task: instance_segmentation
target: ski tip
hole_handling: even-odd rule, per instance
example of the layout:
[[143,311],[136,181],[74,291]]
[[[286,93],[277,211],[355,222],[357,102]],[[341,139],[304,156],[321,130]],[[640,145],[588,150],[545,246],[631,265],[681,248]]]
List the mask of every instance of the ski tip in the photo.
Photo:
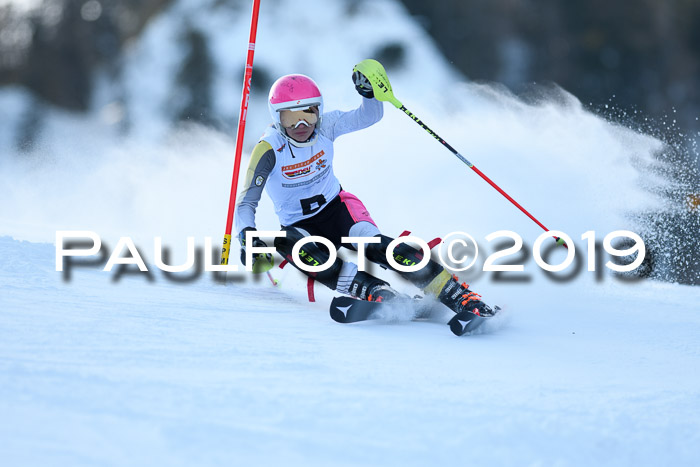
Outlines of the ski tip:
[[453,317],[448,323],[451,331],[457,336],[461,336],[477,328],[485,318],[480,317],[469,312],[460,312]]
[[[500,317],[492,321],[493,317],[497,317],[502,310],[502,308],[498,306],[493,306],[493,314],[488,316],[477,315],[469,311],[463,311],[454,315],[448,323],[452,332],[457,336],[461,336],[471,334],[475,331],[481,333],[495,322],[500,321]],[[491,323],[485,326],[481,326],[487,323]]]
[[336,308],[332,308],[334,309],[331,309],[330,314],[331,318],[335,321],[343,324],[348,323],[347,319],[347,315],[340,310]]
[[377,304],[373,302],[362,301],[345,296],[336,297],[332,300],[330,308],[330,315],[333,320],[339,323],[352,323],[369,319]]

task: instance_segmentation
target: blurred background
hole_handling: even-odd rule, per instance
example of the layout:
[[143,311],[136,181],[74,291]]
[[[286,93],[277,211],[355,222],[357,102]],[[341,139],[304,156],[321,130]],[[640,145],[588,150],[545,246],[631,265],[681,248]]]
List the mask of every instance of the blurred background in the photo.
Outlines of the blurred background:
[[[409,12],[432,37],[442,53],[469,80],[499,82],[517,93],[524,93],[532,83],[556,83],[579,98],[584,105],[596,110],[614,107],[640,124],[649,118],[671,122],[681,132],[697,136],[700,126],[700,0],[437,0],[429,2],[418,0],[401,0]],[[49,104],[77,111],[87,111],[95,92],[94,84],[97,73],[105,69],[115,77],[121,72],[124,49],[141,34],[147,24],[176,2],[169,0],[0,0],[0,85],[19,85],[31,91],[38,105]],[[213,67],[206,35],[193,24],[184,24],[180,39],[189,52],[179,65],[178,80],[186,97],[172,111],[172,119],[193,119],[209,124],[220,118],[212,112],[212,91],[208,88]],[[27,120],[14,141],[20,148],[30,144],[39,128],[40,115],[27,115]],[[405,51],[400,42],[387,43],[379,58],[393,64],[401,61]],[[354,10],[373,9],[372,1],[332,0],[345,6],[349,16]],[[219,7],[226,4],[248,16],[247,1],[220,0],[209,3]],[[254,83],[265,89],[270,78],[257,69]]]
[[592,108],[600,108],[610,103],[622,109],[642,111],[644,115],[662,118],[674,113],[684,129],[697,131],[700,99],[700,2],[695,0],[441,0],[430,2],[415,0],[402,0],[412,13],[420,17],[424,26],[436,40],[446,57],[471,79],[501,82],[517,92],[533,82],[555,81]]
[[[614,153],[603,132],[595,133],[602,149],[584,150],[584,136],[561,143],[571,146],[567,153],[557,146],[558,124],[582,110],[602,120],[659,141],[649,145],[653,160],[647,160],[629,143],[624,156],[645,183],[645,190],[664,200],[657,209],[630,210],[651,249],[660,252],[654,261],[663,261],[666,279],[700,284],[700,166],[697,147],[700,136],[700,0],[366,0],[306,1],[262,0],[246,141],[248,151],[269,120],[264,102],[270,85],[279,75],[298,71],[315,77],[323,89],[328,109],[355,106],[357,97],[349,84],[349,71],[356,62],[368,56],[380,60],[416,110],[438,122],[436,132],[454,123],[461,131],[443,135],[466,152],[476,149],[502,158],[497,145],[510,137],[511,157],[526,157],[551,165],[554,158],[588,157],[592,169]],[[1,196],[11,202],[0,211],[0,220],[16,225],[1,229],[0,234],[29,230],[25,212],[43,207],[46,196],[24,192],[26,168],[10,169],[6,161],[25,159],[35,165],[60,166],[70,158],[75,168],[95,163],[93,154],[107,160],[129,161],[75,177],[82,183],[95,184],[73,195],[85,207],[85,198],[102,191],[107,198],[124,203],[125,213],[143,212],[142,225],[150,219],[155,205],[162,210],[168,201],[151,198],[155,189],[139,195],[115,186],[106,191],[103,179],[95,177],[108,169],[131,177],[132,183],[154,183],[147,170],[134,168],[150,158],[155,166],[173,164],[167,157],[186,153],[187,144],[195,144],[186,157],[212,157],[209,168],[230,165],[239,105],[252,0],[0,0],[0,154]],[[520,106],[513,127],[494,127],[486,149],[478,147],[478,115],[467,125],[457,124],[473,112],[488,112]],[[563,105],[561,112],[519,138],[511,134],[536,113],[534,105]],[[178,192],[168,194],[207,218],[215,217],[201,210],[202,201]],[[185,124],[209,131],[196,137],[174,131]],[[43,200],[12,208],[12,200],[33,197]],[[150,149],[145,143],[168,140],[170,147]],[[160,173],[163,188],[173,184],[173,174]],[[203,172],[200,181],[227,190],[226,181],[211,183]],[[66,187],[54,186],[49,196],[76,185],[65,180]],[[67,228],[72,227],[71,212],[60,215]],[[44,208],[43,217],[58,216],[57,210]],[[485,94],[492,102],[484,108],[477,105]],[[583,131],[585,122],[571,123],[571,128]],[[496,117],[507,122],[511,115],[506,111]],[[553,146],[534,154],[540,143]],[[62,178],[53,173],[44,175],[44,180]],[[192,167],[181,171],[192,180]],[[174,207],[169,219],[180,215]],[[539,137],[541,127],[548,138]]]

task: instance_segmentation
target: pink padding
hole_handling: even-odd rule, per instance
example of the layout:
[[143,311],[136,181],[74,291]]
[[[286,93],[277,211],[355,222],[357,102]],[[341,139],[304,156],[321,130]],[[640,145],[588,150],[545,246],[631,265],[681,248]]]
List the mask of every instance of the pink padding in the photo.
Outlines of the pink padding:
[[361,201],[354,195],[345,191],[341,191],[340,194],[341,200],[346,206],[354,221],[356,222],[366,221],[376,226],[376,224],[371,217],[367,209]]

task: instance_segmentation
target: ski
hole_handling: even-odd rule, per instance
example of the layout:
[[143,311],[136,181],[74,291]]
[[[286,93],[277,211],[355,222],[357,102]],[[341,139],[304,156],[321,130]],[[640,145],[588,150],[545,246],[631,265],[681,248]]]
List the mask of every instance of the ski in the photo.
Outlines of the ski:
[[[407,296],[400,296],[386,302],[372,302],[358,299],[347,296],[339,296],[333,298],[330,305],[330,316],[336,322],[345,324],[384,318],[381,310],[389,306],[398,309],[405,308],[413,313],[421,308],[421,299]],[[455,335],[462,336],[473,332],[494,316],[500,311],[500,307],[495,306],[493,316],[481,316],[468,311],[463,311],[454,315],[447,324]]]
[[448,323],[452,332],[457,336],[461,336],[472,332],[477,329],[500,311],[500,307],[496,306],[494,308],[494,314],[490,316],[482,316],[475,314],[470,311],[463,311],[456,314],[452,318]]
[[380,311],[387,306],[395,307],[396,309],[405,308],[414,311],[422,299],[402,295],[385,302],[373,302],[354,298],[347,296],[342,296],[334,297],[330,305],[330,315],[333,320],[339,323],[352,323],[356,322],[382,318]]

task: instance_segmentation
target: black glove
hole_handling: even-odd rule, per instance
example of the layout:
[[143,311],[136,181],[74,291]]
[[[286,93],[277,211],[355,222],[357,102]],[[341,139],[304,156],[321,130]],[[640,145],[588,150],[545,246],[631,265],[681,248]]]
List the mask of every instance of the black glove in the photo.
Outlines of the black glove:
[[352,77],[355,88],[360,95],[366,98],[373,98],[374,96],[373,88],[370,82],[363,74],[358,71],[354,71]]
[[[241,261],[243,265],[247,265],[246,262],[246,231],[256,231],[256,229],[251,227],[246,227],[239,233],[238,238],[241,245]],[[272,258],[271,254],[267,253],[253,253],[252,257],[254,265],[259,259],[261,259],[264,257],[267,262],[271,262]],[[259,238],[254,238],[252,245],[254,247],[266,247],[268,246],[264,241]]]

